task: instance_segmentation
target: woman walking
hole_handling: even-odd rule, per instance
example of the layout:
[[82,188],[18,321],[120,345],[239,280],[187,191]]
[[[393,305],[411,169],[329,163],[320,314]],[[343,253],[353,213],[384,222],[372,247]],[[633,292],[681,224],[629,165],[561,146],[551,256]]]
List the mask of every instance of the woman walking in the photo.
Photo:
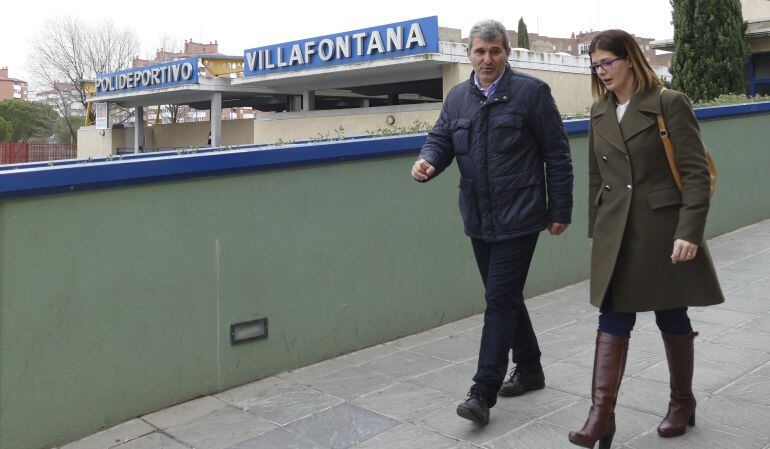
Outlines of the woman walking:
[[[572,443],[583,447],[609,449],[615,432],[615,406],[625,366],[630,335],[638,312],[654,311],[664,344],[670,376],[670,399],[668,412],[657,429],[661,437],[672,437],[684,434],[687,425],[694,426],[696,402],[692,390],[695,335],[687,314],[687,307],[713,305],[724,301],[712,261],[704,240],[704,229],[710,200],[710,175],[698,125],[688,100],[684,94],[664,89],[632,36],[621,30],[607,30],[596,35],[590,45],[592,91],[597,101],[592,105],[589,135],[589,238],[593,238],[591,264],[591,303],[600,308],[592,383],[592,405],[583,429],[568,435]],[[658,120],[659,114],[663,118],[681,175],[681,191],[677,186],[667,161]]]

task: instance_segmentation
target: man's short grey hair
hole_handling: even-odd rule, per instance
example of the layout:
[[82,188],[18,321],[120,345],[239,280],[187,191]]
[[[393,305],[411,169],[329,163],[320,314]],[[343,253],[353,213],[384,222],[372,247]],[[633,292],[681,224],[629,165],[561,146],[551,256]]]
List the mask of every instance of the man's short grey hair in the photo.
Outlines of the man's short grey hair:
[[510,41],[508,33],[504,25],[496,20],[488,19],[475,23],[470,31],[468,42],[468,48],[471,48],[474,37],[478,37],[485,41],[492,41],[499,37],[503,37],[504,44],[506,51],[510,46]]

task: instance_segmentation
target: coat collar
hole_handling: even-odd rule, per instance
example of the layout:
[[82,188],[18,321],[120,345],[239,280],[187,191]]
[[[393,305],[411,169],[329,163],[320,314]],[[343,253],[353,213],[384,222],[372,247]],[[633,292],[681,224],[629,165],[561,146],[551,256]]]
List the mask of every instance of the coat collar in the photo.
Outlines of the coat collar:
[[615,148],[623,153],[627,153],[626,146],[617,121],[617,117],[615,111],[616,106],[614,94],[596,105],[593,109],[591,118],[593,123],[592,125],[598,134]]
[[656,119],[653,117],[661,112],[660,99],[660,88],[655,87],[635,94],[632,98],[623,118],[620,123],[621,131],[625,141],[627,141],[640,132],[651,126],[656,124]]
[[[506,66],[494,93],[493,96],[496,99],[505,98],[506,100],[510,98],[509,91],[509,80],[514,70],[506,62]],[[483,99],[487,99],[478,88],[475,83],[475,71],[472,71],[468,81],[468,88],[476,95]]]
[[592,115],[597,133],[610,143],[614,147],[624,153],[628,152],[625,143],[632,137],[650,126],[654,125],[657,121],[649,115],[656,115],[661,113],[660,98],[660,88],[656,87],[634,94],[621,122],[617,121],[616,109],[617,105],[615,95],[611,93],[606,100],[599,103],[593,110]]

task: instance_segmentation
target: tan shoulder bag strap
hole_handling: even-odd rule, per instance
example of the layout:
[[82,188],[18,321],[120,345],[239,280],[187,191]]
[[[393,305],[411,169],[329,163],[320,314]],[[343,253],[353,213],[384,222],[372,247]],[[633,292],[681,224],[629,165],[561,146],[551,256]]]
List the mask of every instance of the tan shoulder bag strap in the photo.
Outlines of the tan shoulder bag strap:
[[664,147],[670,170],[676,184],[680,191],[682,190],[681,179],[680,173],[674,156],[673,146],[668,135],[662,114],[658,114],[657,118],[661,139],[663,141]]
[[[676,186],[682,191],[681,177],[674,155],[673,146],[667,131],[664,119],[662,113],[662,100],[661,103],[661,114],[657,115],[657,118],[661,139],[663,143],[670,170],[674,179]],[[715,193],[717,181],[717,169],[710,153],[707,150],[705,154],[710,178],[710,189],[709,196],[713,197]],[[662,88],[661,92],[666,88]]]

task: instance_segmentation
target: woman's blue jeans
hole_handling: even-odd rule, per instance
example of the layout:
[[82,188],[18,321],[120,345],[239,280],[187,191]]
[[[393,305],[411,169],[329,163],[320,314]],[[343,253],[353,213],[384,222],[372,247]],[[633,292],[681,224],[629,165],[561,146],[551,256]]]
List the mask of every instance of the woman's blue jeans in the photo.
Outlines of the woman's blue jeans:
[[[613,310],[613,304],[611,292],[611,286],[609,286],[602,304],[600,310],[598,330],[602,332],[617,336],[628,338],[635,324],[636,318],[636,312],[617,312]],[[687,307],[682,307],[663,310],[658,310],[654,311],[656,316],[656,323],[660,331],[667,334],[680,335],[685,335],[692,331],[691,323],[687,314]]]

